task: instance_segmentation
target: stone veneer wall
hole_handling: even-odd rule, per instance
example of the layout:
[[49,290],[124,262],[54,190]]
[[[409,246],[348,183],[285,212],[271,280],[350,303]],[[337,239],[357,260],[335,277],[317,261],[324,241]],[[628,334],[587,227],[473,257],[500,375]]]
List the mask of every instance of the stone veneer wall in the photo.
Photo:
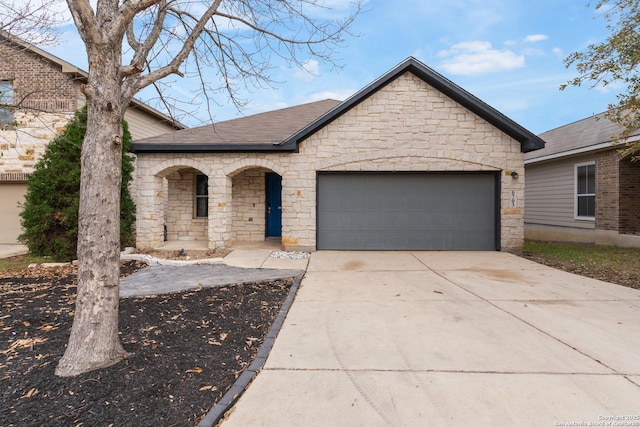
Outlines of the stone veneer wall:
[[234,241],[263,241],[265,238],[265,209],[266,203],[265,196],[265,173],[269,171],[265,169],[250,169],[242,172],[232,178],[232,226],[231,239]]
[[26,178],[33,171],[35,164],[43,154],[49,142],[61,132],[74,114],[30,113],[18,112],[14,116],[19,124],[15,129],[0,130],[0,174],[24,174]]
[[[316,243],[316,171],[501,171],[501,246],[503,250],[521,251],[524,235],[523,213],[524,203],[524,162],[519,143],[410,73],[405,73],[300,144],[298,153],[142,154],[138,156],[138,246],[151,247],[161,244],[161,226],[158,219],[163,197],[161,178],[166,170],[179,166],[197,168],[208,175],[210,188],[208,237],[210,247],[225,247],[233,237],[232,230],[238,228],[233,222],[232,177],[245,170],[256,168],[272,170],[282,176],[282,220],[282,243],[287,250],[314,250]],[[515,170],[520,177],[514,180],[510,175]]]
[[194,218],[194,199],[195,177],[197,171],[191,170],[182,170],[173,173],[167,177],[168,185],[167,201],[165,215],[165,223],[167,227],[167,238],[171,241],[202,240],[207,240],[207,218]]

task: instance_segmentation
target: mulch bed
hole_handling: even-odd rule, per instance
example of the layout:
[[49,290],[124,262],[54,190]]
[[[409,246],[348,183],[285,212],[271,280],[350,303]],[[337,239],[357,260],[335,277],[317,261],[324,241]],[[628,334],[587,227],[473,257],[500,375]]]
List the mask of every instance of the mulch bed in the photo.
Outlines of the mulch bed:
[[[59,378],[54,375],[54,369],[65,348],[72,322],[76,289],[76,272],[73,266],[45,269],[39,268],[0,274],[0,422],[0,426],[176,426],[195,425],[217,402],[253,360],[269,328],[277,314],[293,282],[294,278],[195,290],[157,296],[121,299],[120,310],[121,342],[131,356],[114,366],[71,378]],[[123,275],[145,266],[137,262],[130,261],[122,264]]]

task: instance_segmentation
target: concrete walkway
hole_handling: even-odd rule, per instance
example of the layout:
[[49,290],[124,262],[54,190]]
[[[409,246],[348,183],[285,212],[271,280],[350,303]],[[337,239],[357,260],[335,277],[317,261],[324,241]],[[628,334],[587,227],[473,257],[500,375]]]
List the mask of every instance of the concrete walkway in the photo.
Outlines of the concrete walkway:
[[0,258],[7,258],[27,254],[28,250],[26,246],[17,244],[0,244]]
[[[273,250],[257,249],[259,250],[234,250],[221,261],[210,265],[199,265],[195,264],[181,265],[152,265],[131,275],[126,277],[120,281],[120,296],[125,297],[151,295],[174,292],[202,287],[220,286],[230,284],[251,282],[290,277],[302,277],[307,266],[308,259],[276,258],[272,256]],[[194,259],[193,263],[200,262]]]
[[530,426],[599,425],[626,415],[635,426],[640,424],[640,291],[561,272],[506,253],[382,252],[314,252],[295,301],[264,367],[222,426],[486,426],[507,425]]

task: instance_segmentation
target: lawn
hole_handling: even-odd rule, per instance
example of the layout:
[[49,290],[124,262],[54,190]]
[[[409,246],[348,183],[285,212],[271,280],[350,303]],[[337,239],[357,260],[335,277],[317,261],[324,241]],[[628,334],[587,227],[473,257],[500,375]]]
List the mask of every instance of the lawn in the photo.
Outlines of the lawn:
[[601,246],[581,244],[525,241],[523,256],[539,263],[573,273],[630,287],[640,289],[640,248],[626,248],[611,246]]
[[46,257],[41,257],[30,255],[21,255],[17,256],[8,258],[0,258],[0,272],[11,270],[19,270],[27,268],[30,264],[39,264],[43,263],[52,262],[50,258]]

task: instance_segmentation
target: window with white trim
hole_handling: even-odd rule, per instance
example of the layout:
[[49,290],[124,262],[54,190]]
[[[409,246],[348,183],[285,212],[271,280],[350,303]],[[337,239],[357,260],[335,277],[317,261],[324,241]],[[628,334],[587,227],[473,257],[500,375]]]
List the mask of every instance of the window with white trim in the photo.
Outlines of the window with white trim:
[[595,220],[595,197],[596,185],[595,162],[575,164],[575,218],[578,219]]
[[208,218],[208,177],[205,175],[197,174],[195,177],[195,190],[194,213],[196,218]]
[[10,107],[13,101],[13,86],[11,81],[7,80],[0,80],[0,126],[5,126],[11,124],[13,121],[13,113]]

